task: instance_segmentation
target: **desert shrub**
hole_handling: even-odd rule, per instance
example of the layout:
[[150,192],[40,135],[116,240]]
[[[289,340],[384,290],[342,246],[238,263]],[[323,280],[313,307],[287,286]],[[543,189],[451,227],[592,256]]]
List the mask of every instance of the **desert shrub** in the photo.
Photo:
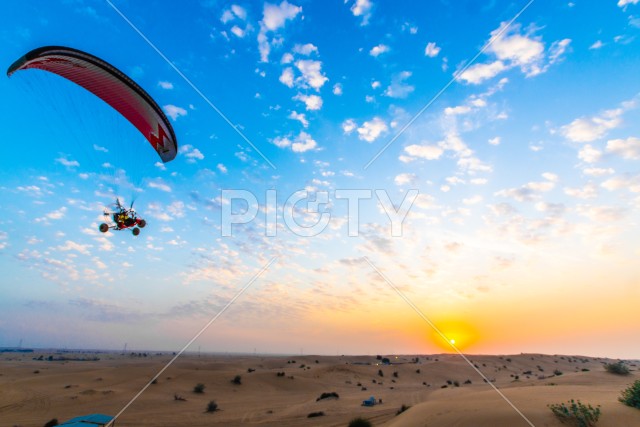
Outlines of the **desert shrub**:
[[640,409],[640,380],[636,380],[633,384],[626,389],[622,391],[621,397],[618,400],[628,406]]
[[420,368],[419,370],[418,368],[416,371],[417,374],[420,374],[421,372]]
[[620,375],[628,375],[630,372],[628,368],[622,361],[619,361],[615,363],[605,364],[605,368],[607,372]]
[[463,383],[466,384],[472,384],[472,381],[469,379],[468,379]]
[[204,390],[206,386],[202,383],[198,383],[195,387],[194,385],[193,391],[194,393],[198,393],[200,394],[204,393]]
[[557,369],[553,371],[554,375],[559,376],[563,374],[564,373],[559,370]]
[[453,384],[455,387],[459,387],[460,385],[458,381],[456,379],[454,382],[453,380]]
[[410,408],[410,406],[403,404],[400,409],[396,412],[396,415],[398,415],[404,412]]
[[323,416],[325,415],[323,411],[319,411],[317,412],[313,412],[308,414],[307,417],[308,418],[318,417]]
[[256,370],[253,368],[248,368],[247,372],[250,373],[254,372]]
[[43,427],[52,427],[57,426],[59,425],[58,420],[54,418],[55,419],[52,419],[46,423],[45,423]]
[[398,373],[399,372],[395,371],[394,370],[393,375],[395,378],[398,378]]
[[329,398],[334,398],[338,399],[339,397],[338,393],[334,392],[325,392],[321,394],[319,398],[316,399],[316,401],[318,401]]
[[347,427],[372,427],[372,426],[371,422],[366,419],[360,417],[352,419],[349,423]]
[[185,401],[187,400],[183,397],[177,394],[174,394],[174,400],[177,401]]
[[211,400],[207,405],[206,411],[207,413],[214,412],[218,410],[218,405],[215,401]]
[[565,403],[548,405],[555,416],[563,423],[566,421],[578,427],[590,427],[595,426],[601,413],[599,406],[595,408],[588,404],[586,405],[572,399],[566,405]]
[[236,375],[231,381],[233,384],[240,385],[241,383],[241,377],[240,375]]
[[384,377],[384,374],[382,370],[380,369],[379,368],[378,374],[380,377]]
[[279,377],[283,377],[285,376],[285,372],[277,372],[277,376]]

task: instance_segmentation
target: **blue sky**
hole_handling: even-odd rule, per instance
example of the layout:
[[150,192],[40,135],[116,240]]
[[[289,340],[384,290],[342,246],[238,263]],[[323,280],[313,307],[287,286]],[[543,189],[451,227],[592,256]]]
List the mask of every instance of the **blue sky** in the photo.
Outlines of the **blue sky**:
[[[507,23],[526,6],[524,1],[474,1],[388,2],[379,0],[251,2],[206,1],[185,3],[112,1],[115,6],[222,112],[232,127],[105,1],[5,3],[0,19],[0,63],[6,67],[29,50],[44,45],[69,46],[92,53],[120,68],[148,91],[171,118],[181,150],[176,160],[160,167],[144,139],[105,106],[69,83],[38,71],[25,71],[1,80],[4,154],[0,159],[0,191],[5,212],[0,219],[0,345],[54,346],[116,348],[173,349],[179,348],[274,256],[277,260],[196,344],[209,351],[315,352],[320,353],[427,352],[443,350],[427,326],[364,260],[365,255],[431,318],[470,352],[543,352],[638,357],[640,346],[627,337],[637,335],[640,319],[632,303],[638,300],[638,210],[640,206],[639,52],[640,6],[637,0],[534,2],[507,28]],[[98,233],[102,209],[114,200],[111,189],[129,201],[132,193],[109,185],[107,161],[119,165],[137,187],[135,208],[149,223],[137,239],[125,232]],[[299,237],[286,228],[281,213],[289,195],[304,190],[330,192],[330,225],[315,237]],[[397,206],[412,189],[420,191],[404,223],[402,237],[391,237],[390,221],[375,196],[360,202],[360,236],[349,237],[347,201],[333,197],[337,189],[384,190]],[[261,212],[252,223],[235,227],[232,238],[221,234],[222,189],[241,189],[255,194]],[[266,236],[264,213],[276,211],[278,236]],[[456,75],[457,79],[419,116],[415,116]],[[277,206],[266,206],[266,191],[277,190]],[[317,216],[297,210],[299,219],[311,225]],[[365,165],[393,140],[373,163]],[[264,154],[266,161],[240,134]],[[468,63],[492,39],[482,54]]]

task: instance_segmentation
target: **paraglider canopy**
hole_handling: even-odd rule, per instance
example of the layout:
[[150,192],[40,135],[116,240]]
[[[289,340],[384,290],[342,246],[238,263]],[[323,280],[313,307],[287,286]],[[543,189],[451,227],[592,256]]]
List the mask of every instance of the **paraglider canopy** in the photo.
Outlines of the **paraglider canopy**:
[[28,69],[41,69],[61,76],[73,82],[94,94],[111,106],[123,116],[140,131],[165,163],[174,159],[177,153],[177,142],[173,129],[166,116],[149,94],[136,83],[115,67],[92,55],[73,48],[54,46],[47,46],[32,50],[12,64],[6,73],[9,77],[16,71]]

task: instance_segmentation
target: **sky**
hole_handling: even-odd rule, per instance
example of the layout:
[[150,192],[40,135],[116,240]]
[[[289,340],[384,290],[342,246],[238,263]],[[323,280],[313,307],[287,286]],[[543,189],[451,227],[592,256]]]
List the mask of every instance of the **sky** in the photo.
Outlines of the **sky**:
[[[639,0],[573,1],[388,1],[378,0],[242,2],[207,0],[190,2],[45,0],[3,3],[0,19],[0,64],[6,67],[30,50],[45,45],[68,46],[94,54],[122,70],[144,88],[166,112],[177,135],[179,155],[164,165],[142,136],[107,105],[67,81],[35,69],[0,78],[3,154],[0,158],[0,296],[0,346],[120,349],[178,351],[217,314],[225,310],[190,346],[189,351],[307,354],[421,354],[453,351],[442,336],[466,353],[504,354],[526,352],[639,358],[640,242],[640,4]],[[138,237],[124,231],[98,232],[104,211],[118,196],[148,222]]]

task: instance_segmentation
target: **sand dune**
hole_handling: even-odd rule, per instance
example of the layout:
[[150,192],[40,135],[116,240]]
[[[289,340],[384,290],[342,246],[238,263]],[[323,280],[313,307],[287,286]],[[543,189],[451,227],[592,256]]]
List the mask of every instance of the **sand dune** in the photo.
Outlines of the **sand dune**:
[[[377,426],[526,426],[525,421],[458,356],[450,355],[418,356],[418,363],[410,356],[391,357],[392,365],[377,365],[381,362],[372,356],[291,356],[287,357],[235,356],[189,356],[177,360],[118,420],[117,427],[224,426],[258,425],[273,426],[346,426],[352,417],[363,416]],[[115,415],[150,380],[169,359],[170,355],[150,355],[146,357],[101,353],[99,361],[47,361],[46,357],[56,353],[43,353],[45,360],[32,360],[40,355],[7,353],[0,356],[0,426],[40,427],[52,417],[62,421],[78,415],[97,412]],[[509,356],[469,356],[475,365],[537,426],[561,426],[546,405],[577,399],[602,407],[601,426],[640,426],[640,410],[627,407],[617,401],[620,391],[640,377],[634,363],[631,376],[618,376],[605,372],[603,366],[608,359],[575,356],[525,355]],[[370,396],[382,399],[382,403],[371,407],[362,407],[360,402]],[[210,399],[216,401],[221,409],[213,414],[204,412]],[[315,401],[323,392],[337,392],[340,398]],[[202,382],[206,387],[203,394],[193,393],[193,386]],[[311,412],[324,412],[324,417],[306,418]],[[411,406],[406,412],[395,415],[402,405]],[[231,382],[235,375],[241,375],[240,386]],[[173,400],[176,394],[187,401]]]

